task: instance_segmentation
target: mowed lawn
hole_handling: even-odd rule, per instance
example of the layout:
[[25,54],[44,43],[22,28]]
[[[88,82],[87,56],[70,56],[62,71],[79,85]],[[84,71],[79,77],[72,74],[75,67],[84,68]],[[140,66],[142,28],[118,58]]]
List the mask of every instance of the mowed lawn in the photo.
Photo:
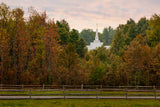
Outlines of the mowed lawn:
[[64,99],[59,99],[43,100],[34,100],[30,99],[28,100],[0,100],[0,107],[160,107],[160,100],[133,100],[117,99]]

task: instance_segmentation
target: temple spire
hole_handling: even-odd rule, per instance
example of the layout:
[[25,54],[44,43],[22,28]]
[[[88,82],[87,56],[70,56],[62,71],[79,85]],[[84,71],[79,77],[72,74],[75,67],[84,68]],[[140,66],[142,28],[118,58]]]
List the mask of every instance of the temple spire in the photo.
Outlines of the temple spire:
[[95,40],[99,40],[98,33],[98,24],[96,24],[97,28],[96,29],[96,33]]
[[[103,44],[104,43],[100,41],[98,35],[98,24],[96,24],[96,31],[95,40],[94,41],[89,44],[91,45],[87,45],[87,47],[89,51],[97,48],[102,46]],[[110,46],[105,46],[107,50],[108,49],[109,49]]]

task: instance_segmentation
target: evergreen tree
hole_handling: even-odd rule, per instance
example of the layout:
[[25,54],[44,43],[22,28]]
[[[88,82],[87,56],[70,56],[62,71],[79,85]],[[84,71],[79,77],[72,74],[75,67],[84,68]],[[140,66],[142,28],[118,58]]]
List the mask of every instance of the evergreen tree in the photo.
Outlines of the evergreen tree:
[[90,43],[91,41],[92,43],[95,38],[95,32],[93,30],[89,29],[83,29],[80,34],[80,38],[81,37],[84,39],[88,46]]
[[60,39],[61,41],[60,40],[61,45],[66,45],[67,44],[69,40],[69,36],[70,28],[68,22],[64,20],[60,20],[62,21],[57,21],[56,24],[58,28],[58,34],[60,35]]

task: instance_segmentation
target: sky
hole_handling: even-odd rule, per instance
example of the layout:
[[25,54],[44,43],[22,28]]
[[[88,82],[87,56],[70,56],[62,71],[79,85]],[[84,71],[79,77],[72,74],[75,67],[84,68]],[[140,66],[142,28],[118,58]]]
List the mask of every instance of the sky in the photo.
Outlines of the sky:
[[127,20],[131,18],[137,22],[140,18],[145,17],[149,19],[153,14],[160,14],[160,0],[0,0],[0,3],[3,2],[8,5],[11,9],[17,8],[22,8],[25,12],[25,18],[29,17],[28,8],[33,7],[39,12],[47,11],[46,12],[47,14],[50,19],[59,20],[65,19],[69,24],[72,30],[72,28],[74,28],[79,30],[80,31],[83,29],[93,29],[95,32],[96,26],[96,24],[98,24],[98,28],[100,32],[102,32],[104,27],[108,27],[110,26],[114,28],[118,27],[119,24],[125,24]]

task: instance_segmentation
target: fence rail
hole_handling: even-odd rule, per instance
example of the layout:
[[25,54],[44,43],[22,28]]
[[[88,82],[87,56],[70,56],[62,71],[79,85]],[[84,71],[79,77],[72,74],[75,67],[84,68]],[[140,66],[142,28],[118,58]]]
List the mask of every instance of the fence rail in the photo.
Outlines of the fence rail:
[[4,84],[0,84],[0,89],[29,89],[27,88],[31,89],[29,88],[36,89],[61,89],[66,88],[71,89],[69,88],[74,89],[80,89],[78,88],[85,89],[89,89],[87,88],[92,89],[100,88],[99,89],[105,88],[109,89],[109,88],[113,89],[111,88],[122,89],[127,89],[125,88],[130,89],[152,89],[157,88],[155,89],[160,89],[160,86],[114,86],[98,85],[82,85],[84,84],[80,85],[44,85],[46,84],[40,85],[22,85],[24,84],[20,85],[16,85]]
[[56,85],[2,85],[1,83],[0,92],[0,99],[55,99],[59,98],[63,99],[74,98],[89,98],[102,99],[100,98],[107,99],[156,99],[160,99],[160,89],[159,89],[154,86],[118,86],[110,87],[112,86],[93,85],[58,85],[60,86]]

